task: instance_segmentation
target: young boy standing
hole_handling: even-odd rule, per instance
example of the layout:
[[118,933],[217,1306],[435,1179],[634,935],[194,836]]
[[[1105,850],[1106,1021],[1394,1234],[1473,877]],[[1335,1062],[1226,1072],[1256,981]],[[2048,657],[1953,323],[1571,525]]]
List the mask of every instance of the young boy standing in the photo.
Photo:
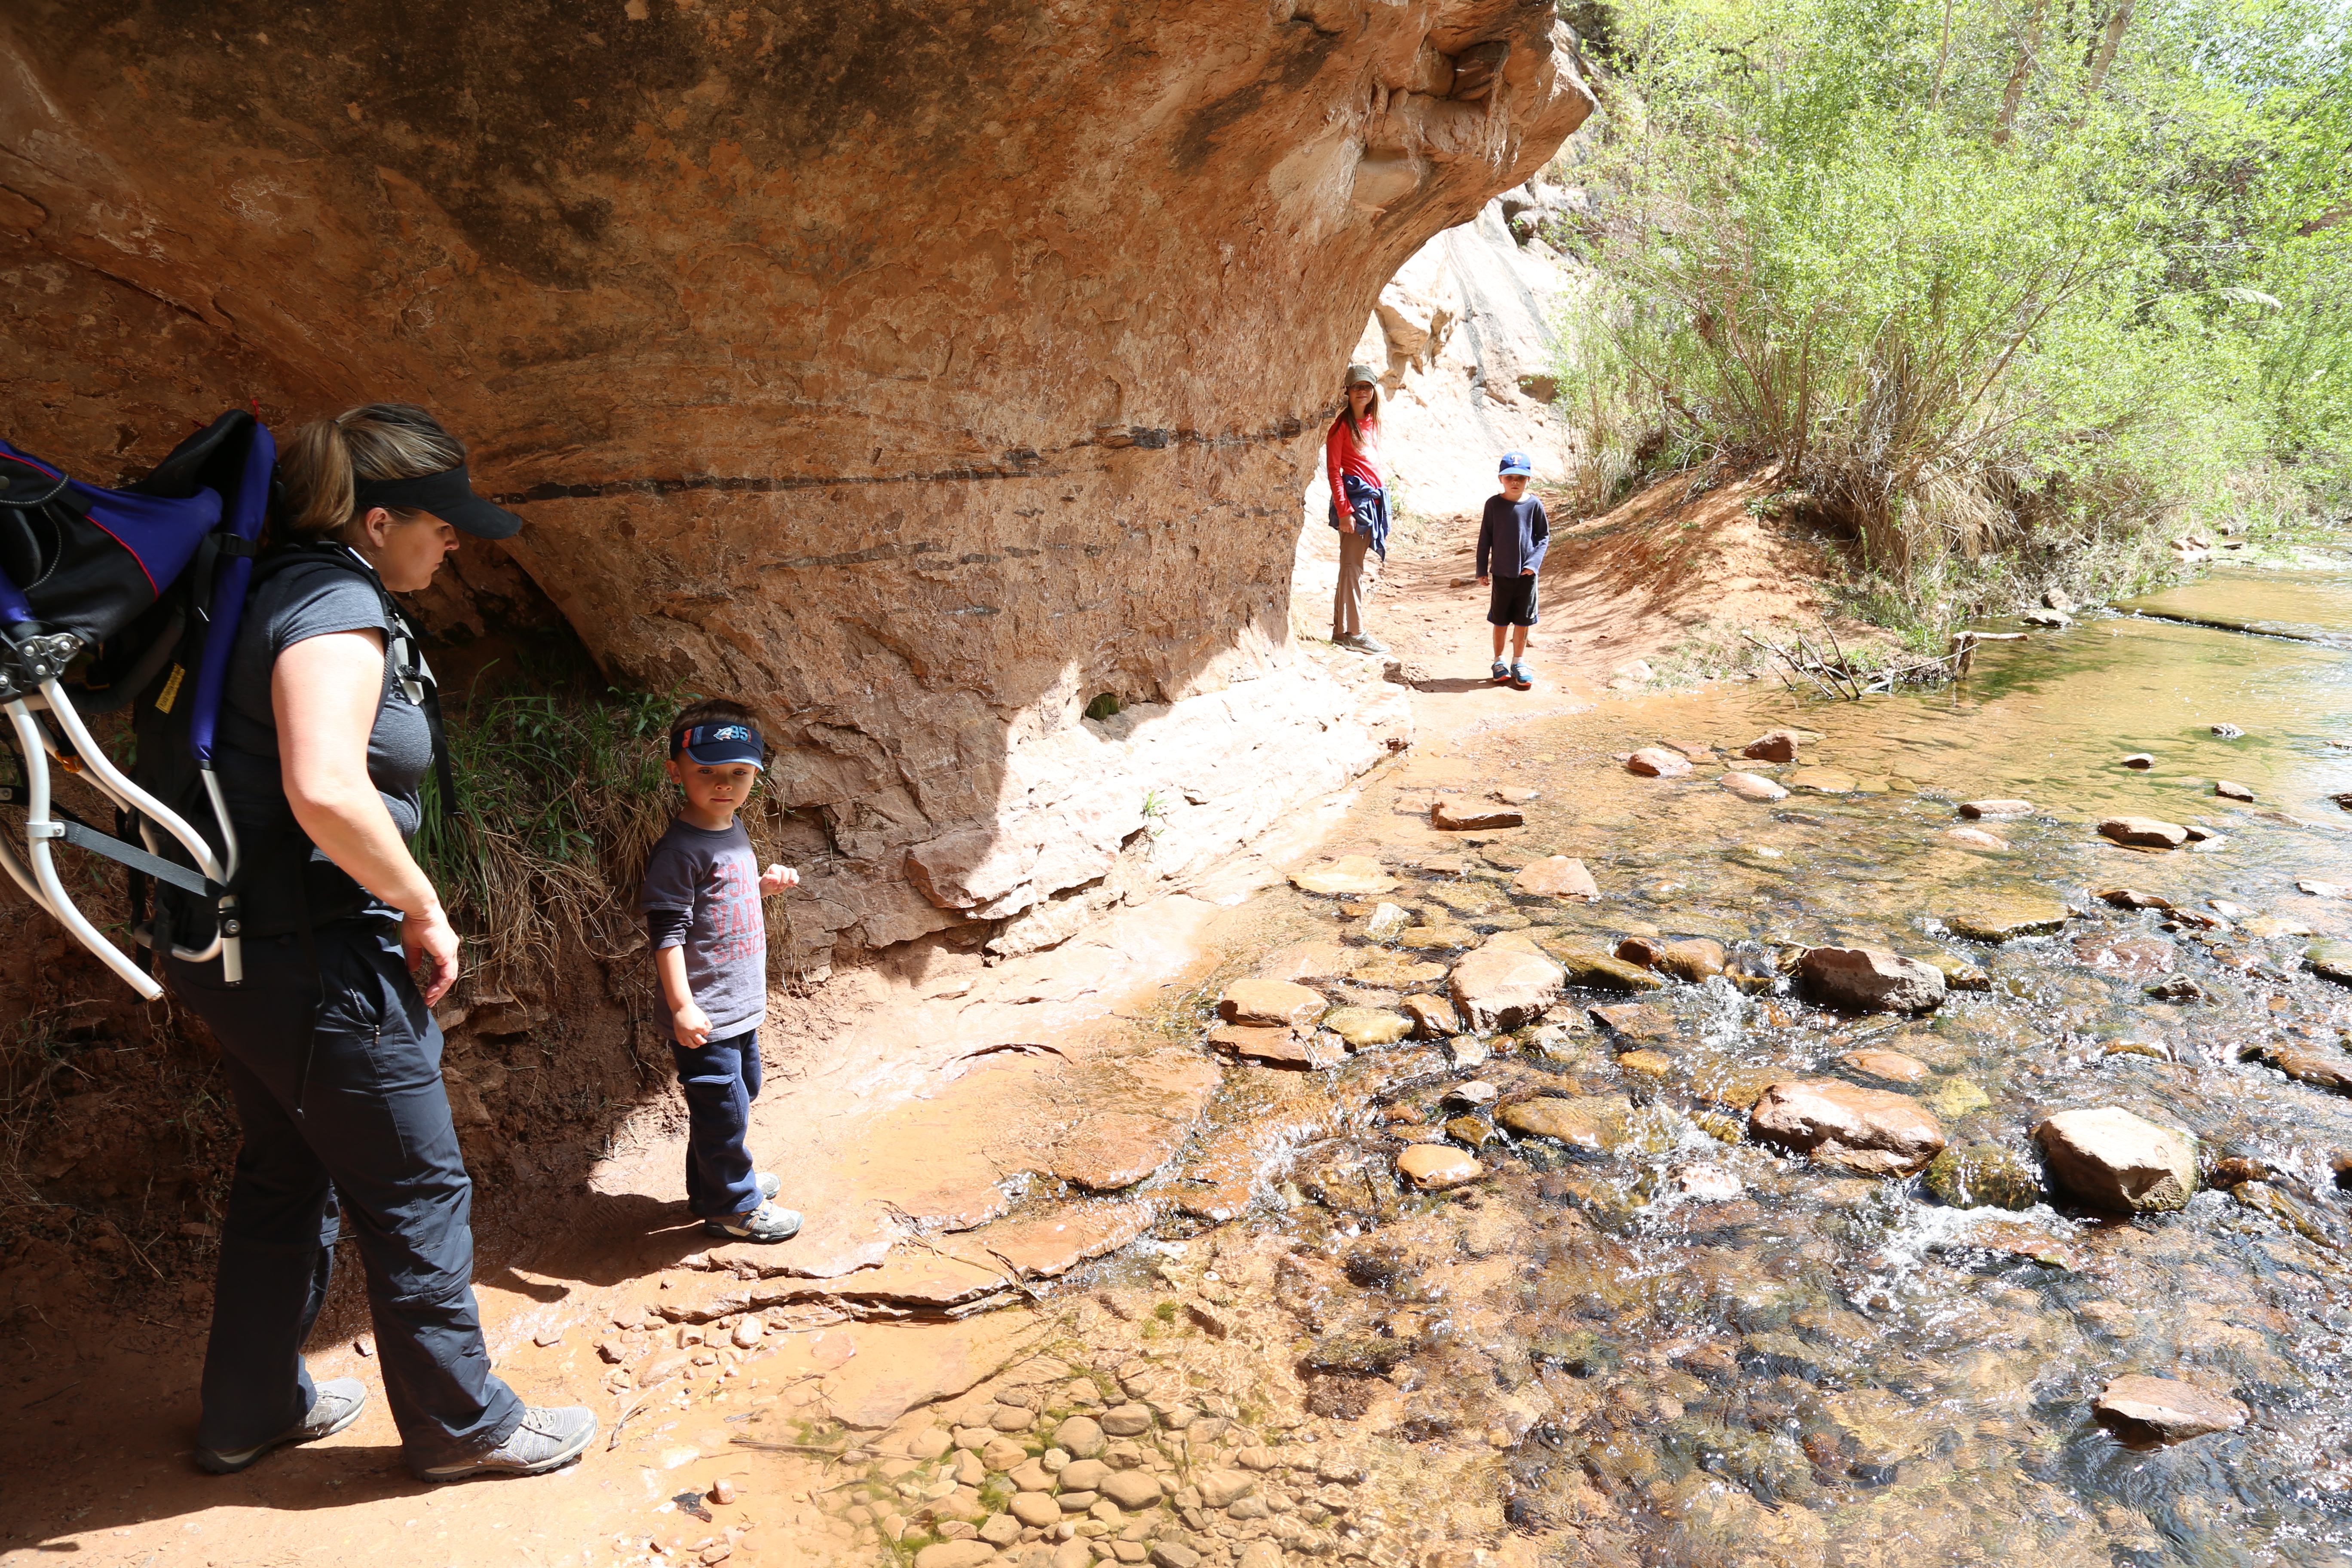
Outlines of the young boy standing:
[[[1491,588],[1487,619],[1493,628],[1493,682],[1526,691],[1533,683],[1524,658],[1528,628],[1538,623],[1538,575],[1548,544],[1548,519],[1540,500],[1527,493],[1532,466],[1526,453],[1512,450],[1502,457],[1499,470],[1502,493],[1489,498],[1485,506],[1476,549],[1476,583]],[[1507,666],[1503,658],[1507,627],[1511,642],[1511,659]]]
[[735,817],[763,766],[763,745],[750,713],[736,703],[712,700],[685,709],[672,724],[667,772],[684,792],[685,805],[650,854],[639,900],[671,1024],[674,1057],[690,1119],[686,1178],[689,1210],[713,1237],[767,1243],[786,1240],[800,1229],[803,1215],[771,1203],[781,1186],[776,1176],[756,1171],[745,1143],[751,1105],[761,1080],[758,1032],[766,1004],[765,935],[761,899],[797,884],[797,872],[778,863],[760,871],[747,832]]

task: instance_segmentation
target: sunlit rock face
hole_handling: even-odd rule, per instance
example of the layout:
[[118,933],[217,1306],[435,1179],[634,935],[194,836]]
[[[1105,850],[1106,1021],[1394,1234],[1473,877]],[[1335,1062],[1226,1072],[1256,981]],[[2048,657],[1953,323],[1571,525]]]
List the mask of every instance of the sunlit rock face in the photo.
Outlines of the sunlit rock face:
[[[531,521],[506,554],[462,563],[491,598],[440,592],[439,618],[491,625],[535,583],[616,679],[738,695],[757,708],[779,750],[772,779],[807,829],[813,876],[790,941],[808,956],[875,947],[975,919],[1022,917],[1110,874],[1145,836],[1160,873],[1196,864],[1379,756],[1403,721],[1374,680],[1336,679],[1291,644],[1286,595],[1299,509],[1346,359],[1383,283],[1420,245],[1535,170],[1591,108],[1549,4],[1245,0],[985,6],[598,0],[586,4],[36,4],[0,16],[0,366],[12,436],[102,480],[151,462],[197,419],[250,398],[280,425],[365,396],[423,401],[473,444],[477,476]],[[1080,718],[1105,693],[1127,708],[1108,726]]]

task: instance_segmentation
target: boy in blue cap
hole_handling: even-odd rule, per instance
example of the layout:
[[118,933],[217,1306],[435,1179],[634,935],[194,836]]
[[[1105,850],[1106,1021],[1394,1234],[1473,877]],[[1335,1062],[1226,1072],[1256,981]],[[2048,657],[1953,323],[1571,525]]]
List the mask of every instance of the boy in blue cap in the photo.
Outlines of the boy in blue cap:
[[686,709],[671,725],[667,773],[684,792],[685,805],[649,856],[637,907],[644,913],[673,1034],[673,1052],[690,1119],[686,1175],[688,1207],[710,1235],[731,1240],[782,1242],[798,1232],[803,1215],[771,1203],[781,1186],[775,1175],[756,1171],[745,1143],[751,1105],[761,1085],[758,1031],[766,1007],[766,944],[761,900],[798,883],[797,872],[778,863],[760,871],[747,832],[736,818],[763,766],[763,744],[750,713],[735,702],[710,700]]
[[[1491,587],[1487,619],[1493,628],[1493,681],[1526,691],[1533,683],[1524,658],[1528,627],[1538,623],[1538,576],[1548,543],[1548,519],[1540,500],[1527,493],[1532,466],[1526,453],[1513,450],[1503,455],[1499,468],[1502,493],[1486,501],[1477,543],[1477,584]],[[1511,642],[1511,658],[1507,666],[1503,658],[1507,627]]]

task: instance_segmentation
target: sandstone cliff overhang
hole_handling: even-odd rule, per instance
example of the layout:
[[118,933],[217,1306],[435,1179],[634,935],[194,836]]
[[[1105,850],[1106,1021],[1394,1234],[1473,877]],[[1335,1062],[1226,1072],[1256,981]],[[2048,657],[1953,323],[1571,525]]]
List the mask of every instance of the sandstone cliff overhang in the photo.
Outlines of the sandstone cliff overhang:
[[[1550,4],[1497,0],[1201,0],[1179,5],[569,4],[35,4],[0,16],[0,264],[14,316],[0,358],[13,437],[103,481],[154,459],[194,420],[250,399],[281,425],[366,396],[425,402],[475,445],[474,470],[530,521],[508,552],[619,679],[741,695],[782,745],[773,784],[824,832],[791,940],[808,952],[876,945],[1053,897],[1101,875],[1105,847],[1154,799],[1165,830],[1235,831],[1365,757],[1364,726],[1269,757],[1251,736],[1255,714],[1310,711],[1333,698],[1290,643],[1286,565],[1339,372],[1384,281],[1427,239],[1531,174],[1592,106]],[[1032,748],[1113,747],[1057,796]],[[1082,710],[1107,692],[1137,715],[1124,739],[1077,738]],[[1149,747],[1151,724],[1181,715],[1185,745]],[[1188,701],[1248,687],[1208,721]],[[1237,813],[1215,795],[1246,782],[1256,804]]]

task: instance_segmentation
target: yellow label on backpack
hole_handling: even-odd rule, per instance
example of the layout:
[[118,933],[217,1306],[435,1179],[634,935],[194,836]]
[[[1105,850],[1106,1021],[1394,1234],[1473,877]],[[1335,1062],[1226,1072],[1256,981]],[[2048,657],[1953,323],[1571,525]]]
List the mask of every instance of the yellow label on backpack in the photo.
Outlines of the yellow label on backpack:
[[185,673],[184,668],[175,663],[173,667],[165,684],[155,702],[156,710],[168,714],[172,710]]

